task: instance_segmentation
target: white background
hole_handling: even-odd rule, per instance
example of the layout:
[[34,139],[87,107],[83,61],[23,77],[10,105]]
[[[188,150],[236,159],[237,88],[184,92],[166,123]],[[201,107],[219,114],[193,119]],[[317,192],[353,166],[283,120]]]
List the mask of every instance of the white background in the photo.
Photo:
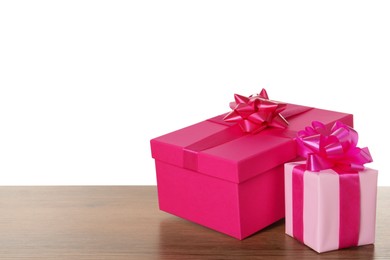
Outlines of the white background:
[[355,128],[360,132],[360,146],[369,146],[375,162],[369,165],[380,170],[379,185],[390,185],[389,98],[384,92],[390,85],[390,1],[211,1],[1,1],[0,7],[0,185],[19,184],[33,185],[40,184],[155,184],[154,164],[150,154],[149,139],[227,111],[234,92],[246,95],[259,92],[265,86],[271,99],[352,113],[355,115]]

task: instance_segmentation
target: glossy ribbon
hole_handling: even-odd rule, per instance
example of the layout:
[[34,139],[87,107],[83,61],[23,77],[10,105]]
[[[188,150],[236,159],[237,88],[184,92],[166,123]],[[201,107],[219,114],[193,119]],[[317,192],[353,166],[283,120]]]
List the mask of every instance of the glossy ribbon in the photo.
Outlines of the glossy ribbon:
[[299,131],[296,140],[298,144],[298,154],[307,159],[306,165],[308,170],[317,172],[324,169],[334,169],[339,172],[355,172],[355,173],[364,169],[364,164],[367,163],[372,162],[372,158],[367,147],[361,148],[357,148],[358,137],[358,133],[350,127],[338,121],[333,126],[329,132],[324,125],[318,121],[314,121],[311,127],[306,127],[305,130]]
[[234,122],[238,123],[244,133],[257,133],[268,127],[272,127],[283,128],[287,127],[288,123],[284,117],[280,113],[286,108],[286,104],[270,100],[265,89],[261,90],[260,94],[254,95],[247,97],[236,94],[234,96],[235,102],[231,102],[230,106],[233,111],[225,116],[224,120],[228,122]]
[[[207,121],[226,126],[226,128],[212,135],[199,140],[198,141],[183,148],[183,167],[194,171],[198,171],[198,156],[199,152],[218,146],[236,139],[240,138],[249,134],[250,133],[243,132],[237,123],[232,122],[228,122],[223,118],[226,118],[226,113],[209,119]],[[281,117],[286,118],[292,117],[306,112],[312,109],[311,107],[298,106],[293,104],[286,104],[286,109],[282,113]],[[277,131],[264,131],[261,133],[272,135],[276,135],[280,137],[294,139],[297,133],[295,131],[291,131],[287,129],[279,129],[282,131],[278,131],[275,129]]]
[[357,148],[358,136],[356,131],[340,122],[336,122],[329,132],[322,123],[316,121],[312,123],[312,127],[306,127],[305,130],[298,132],[298,153],[307,159],[306,165],[301,165],[294,167],[293,172],[293,230],[293,234],[299,241],[304,242],[303,232],[304,228],[303,219],[304,203],[303,205],[304,183],[303,184],[305,170],[316,172],[327,169],[332,169],[339,174],[339,192],[340,196],[339,207],[339,248],[344,248],[358,245],[360,225],[360,183],[358,171],[364,170],[364,163],[372,162],[372,158],[367,147],[361,148]]

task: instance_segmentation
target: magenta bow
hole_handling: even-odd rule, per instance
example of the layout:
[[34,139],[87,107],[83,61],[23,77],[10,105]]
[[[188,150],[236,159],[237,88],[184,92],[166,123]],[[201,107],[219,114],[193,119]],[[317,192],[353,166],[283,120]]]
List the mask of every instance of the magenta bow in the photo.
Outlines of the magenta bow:
[[358,137],[358,133],[352,128],[338,121],[333,126],[329,132],[324,125],[317,121],[312,122],[312,127],[306,127],[305,130],[299,131],[296,140],[298,144],[298,153],[307,159],[306,167],[308,170],[317,172],[321,170],[330,168],[342,171],[343,172],[357,172],[364,169],[364,164],[367,163],[372,162],[372,158],[367,147],[361,148],[357,148]]
[[288,124],[287,120],[279,113],[286,108],[286,104],[270,100],[269,99],[266,90],[263,88],[259,95],[253,95],[246,97],[236,94],[234,95],[235,101],[230,103],[230,108],[234,111],[232,111],[224,117],[224,120],[228,122],[238,122],[241,128],[244,132],[251,133],[256,133],[268,127],[272,127],[285,128]]

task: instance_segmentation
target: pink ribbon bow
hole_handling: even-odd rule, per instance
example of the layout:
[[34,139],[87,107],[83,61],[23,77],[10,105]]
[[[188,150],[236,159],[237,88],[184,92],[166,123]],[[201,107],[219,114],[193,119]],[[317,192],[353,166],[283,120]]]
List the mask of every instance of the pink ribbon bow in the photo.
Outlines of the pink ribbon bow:
[[259,94],[246,97],[236,94],[234,95],[235,101],[230,103],[230,108],[234,111],[232,111],[223,118],[227,122],[238,122],[242,130],[247,133],[256,133],[268,127],[274,127],[283,128],[287,127],[288,123],[284,117],[279,113],[286,108],[286,104],[270,100],[269,99],[266,91],[264,88]]
[[372,158],[367,147],[361,148],[357,148],[358,137],[358,133],[350,127],[338,121],[335,123],[330,131],[321,123],[317,121],[312,122],[312,127],[306,127],[305,130],[299,131],[296,140],[298,144],[298,153],[307,159],[306,167],[308,170],[318,172],[318,171],[331,168],[339,170],[341,172],[357,172],[364,169],[364,164],[367,163],[372,162]]

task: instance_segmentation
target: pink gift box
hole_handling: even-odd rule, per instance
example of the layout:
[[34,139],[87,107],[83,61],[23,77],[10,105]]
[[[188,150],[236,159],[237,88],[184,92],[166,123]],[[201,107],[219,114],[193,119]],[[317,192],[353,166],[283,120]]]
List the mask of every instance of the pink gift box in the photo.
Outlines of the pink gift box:
[[343,113],[288,104],[286,110],[281,113],[287,118],[289,125],[287,129],[268,128],[257,134],[244,134],[235,124],[223,122],[223,115],[193,125],[151,140],[152,155],[155,160],[156,166],[159,204],[160,209],[167,212],[239,239],[243,239],[284,217],[284,162],[292,161],[297,157],[296,144],[292,139],[298,131],[315,119],[324,122],[327,127],[331,127],[337,119],[352,127],[353,121],[352,115]]
[[[319,253],[349,247],[347,244],[354,232],[350,226],[355,220],[350,214],[356,209],[359,216],[360,220],[357,224],[357,245],[365,245],[374,243],[375,237],[376,203],[377,185],[377,170],[366,168],[362,171],[357,173],[358,186],[360,197],[352,198],[349,190],[342,191],[345,180],[343,182],[341,175],[330,169],[314,172],[303,169],[303,177],[299,181],[295,167],[306,164],[304,162],[285,163],[285,202],[286,216],[285,220],[286,234],[296,238],[311,248]],[[344,201],[341,200],[341,196],[344,196]]]

